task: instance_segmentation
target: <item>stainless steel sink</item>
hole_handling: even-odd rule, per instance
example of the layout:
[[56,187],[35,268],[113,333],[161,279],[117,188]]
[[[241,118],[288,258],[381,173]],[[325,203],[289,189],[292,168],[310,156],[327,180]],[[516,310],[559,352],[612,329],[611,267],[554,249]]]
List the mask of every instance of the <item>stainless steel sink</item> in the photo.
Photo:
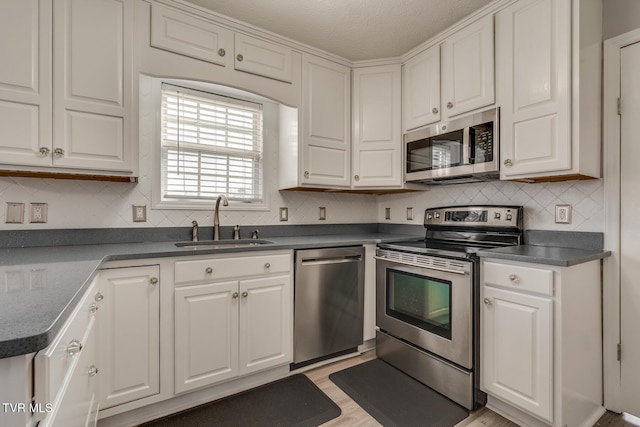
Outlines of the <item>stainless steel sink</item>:
[[271,244],[275,243],[269,240],[255,239],[247,239],[233,240],[230,239],[226,240],[209,240],[195,242],[191,241],[174,243],[176,247],[187,249],[214,249],[235,248],[250,247]]

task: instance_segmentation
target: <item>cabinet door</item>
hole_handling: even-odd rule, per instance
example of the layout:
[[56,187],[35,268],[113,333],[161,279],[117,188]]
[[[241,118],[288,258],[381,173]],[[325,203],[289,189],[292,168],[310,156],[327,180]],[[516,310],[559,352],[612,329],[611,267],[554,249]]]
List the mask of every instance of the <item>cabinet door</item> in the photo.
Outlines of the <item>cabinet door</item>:
[[351,182],[350,175],[350,136],[351,132],[350,119],[350,68],[307,54],[303,54],[303,96],[302,119],[302,169],[299,181],[304,185],[320,185],[340,187],[349,187]]
[[440,46],[438,45],[423,52],[406,62],[403,66],[403,112],[404,130],[406,131],[436,122],[440,120],[440,105],[441,101],[440,92]]
[[442,46],[442,98],[443,120],[494,103],[494,45],[493,16],[488,16],[457,32],[447,39]]
[[54,0],[54,90],[53,118],[54,122],[53,159],[54,166],[75,168],[129,172],[133,170],[133,102],[132,80],[133,2],[125,0]]
[[353,152],[353,187],[400,187],[402,183],[402,154],[401,131],[401,74],[399,65],[361,68],[354,71],[353,103],[353,127],[354,131]]
[[238,281],[224,282],[179,288],[175,289],[175,393],[180,393],[208,385],[237,376],[238,370]]
[[159,319],[159,266],[146,266],[104,270],[99,273],[99,292],[104,296],[100,303],[99,340],[101,346],[99,365],[100,369],[99,394],[100,408],[106,408],[150,396],[159,393],[159,336],[160,332]]
[[52,124],[51,107],[52,98],[51,85],[51,51],[52,11],[51,2],[47,0],[5,0],[0,3],[0,45],[0,56],[3,64],[0,68],[0,163],[7,164],[51,166],[51,140]]
[[285,276],[271,277],[240,281],[240,374],[246,374],[270,367],[291,363],[292,349],[292,312],[291,275]]
[[217,26],[210,22],[166,7],[160,4],[153,3],[152,7],[151,26],[151,46],[209,62],[218,65],[225,66],[233,55],[232,46],[233,31]]
[[540,297],[484,286],[483,326],[482,383],[486,392],[548,421],[552,421],[553,408],[553,301],[549,298]]
[[571,82],[570,78],[571,62],[571,0],[522,0],[496,14],[496,32],[498,103],[501,107],[501,179],[524,178],[529,174],[571,169],[571,129],[570,100]]
[[242,34],[236,32],[235,37],[235,69],[287,82],[292,82],[292,50],[286,47],[272,43]]

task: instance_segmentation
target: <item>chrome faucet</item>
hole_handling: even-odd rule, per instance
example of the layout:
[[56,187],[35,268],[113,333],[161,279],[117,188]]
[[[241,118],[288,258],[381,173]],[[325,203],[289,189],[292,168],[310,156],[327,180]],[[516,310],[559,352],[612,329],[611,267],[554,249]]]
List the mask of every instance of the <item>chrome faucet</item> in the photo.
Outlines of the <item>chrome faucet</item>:
[[213,240],[220,240],[219,227],[219,209],[220,201],[222,200],[224,206],[228,206],[228,200],[226,196],[224,195],[219,195],[217,199],[214,214],[214,233]]

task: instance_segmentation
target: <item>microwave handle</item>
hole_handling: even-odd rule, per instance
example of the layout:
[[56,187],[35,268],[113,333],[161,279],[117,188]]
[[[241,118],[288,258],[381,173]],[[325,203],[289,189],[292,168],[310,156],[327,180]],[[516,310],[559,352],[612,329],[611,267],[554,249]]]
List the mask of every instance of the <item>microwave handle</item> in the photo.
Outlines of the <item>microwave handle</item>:
[[473,145],[470,139],[470,127],[465,127],[463,130],[463,164],[473,164]]

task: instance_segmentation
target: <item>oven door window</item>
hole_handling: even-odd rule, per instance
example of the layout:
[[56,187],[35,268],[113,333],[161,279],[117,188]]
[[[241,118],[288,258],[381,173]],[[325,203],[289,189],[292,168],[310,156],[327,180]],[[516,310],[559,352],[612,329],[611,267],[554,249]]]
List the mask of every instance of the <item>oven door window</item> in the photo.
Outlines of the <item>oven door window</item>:
[[463,130],[456,131],[407,143],[407,173],[408,173],[459,166],[463,164]]
[[392,269],[387,269],[387,302],[386,311],[387,315],[447,339],[451,340],[451,308],[452,282]]

